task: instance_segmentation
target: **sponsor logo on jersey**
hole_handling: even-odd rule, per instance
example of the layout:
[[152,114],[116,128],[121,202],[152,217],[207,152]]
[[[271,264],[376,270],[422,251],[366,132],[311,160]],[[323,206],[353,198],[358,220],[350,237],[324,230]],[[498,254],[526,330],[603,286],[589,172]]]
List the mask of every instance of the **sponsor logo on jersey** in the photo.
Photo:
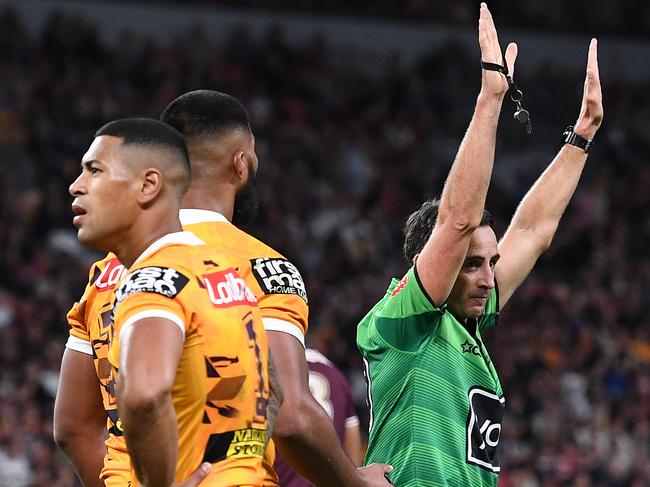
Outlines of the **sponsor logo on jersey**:
[[107,262],[105,267],[95,281],[95,286],[98,290],[98,292],[113,290],[122,279],[126,273],[126,269],[117,258],[112,258]]
[[481,356],[480,350],[478,346],[479,345],[472,344],[467,338],[464,343],[461,344],[461,349],[463,354],[466,353],[470,353],[473,355],[477,356]]
[[242,278],[238,275],[234,269],[227,269],[225,270],[203,275],[204,282],[211,302],[214,306],[219,308],[240,305],[255,305],[257,301],[253,293]]
[[400,281],[391,294],[392,297],[396,296],[404,287],[407,284],[408,280],[408,276],[406,274]]
[[206,445],[202,461],[216,463],[229,457],[249,457],[253,456],[262,458],[264,454],[267,437],[267,431],[262,429],[249,428],[213,434],[209,437]]
[[118,303],[128,296],[132,294],[143,292],[154,293],[170,298],[174,298],[185,286],[190,281],[186,276],[172,268],[164,267],[151,266],[138,269],[128,275],[116,293],[116,299]]
[[248,429],[234,431],[234,436],[226,453],[226,457],[237,457],[250,456],[263,457],[265,449],[266,437],[266,430]]
[[303,280],[297,268],[290,262],[283,258],[258,258],[251,260],[252,272],[261,288],[265,294],[292,294],[300,296],[306,303],[308,300],[305,285]]
[[467,424],[467,462],[493,472],[499,472],[501,468],[498,454],[498,450],[505,399],[492,392],[477,387],[469,389],[468,398],[470,407]]

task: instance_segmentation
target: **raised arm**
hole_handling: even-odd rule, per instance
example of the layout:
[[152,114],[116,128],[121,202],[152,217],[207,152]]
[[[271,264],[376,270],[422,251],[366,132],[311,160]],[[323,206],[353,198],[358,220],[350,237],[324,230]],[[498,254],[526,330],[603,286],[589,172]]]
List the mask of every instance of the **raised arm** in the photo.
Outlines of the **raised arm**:
[[[561,217],[577,186],[587,158],[587,153],[581,148],[565,144],[547,168],[530,189],[518,207],[506,232],[499,244],[500,259],[496,265],[495,272],[499,288],[499,300],[502,308],[530,272],[539,257],[550,245]],[[590,44],[582,103],[579,116],[574,129],[575,133],[588,140],[592,140],[601,124],[603,116],[603,109],[597,57],[597,41],[593,38]]]
[[[416,267],[421,283],[434,303],[441,305],[447,298],[453,286],[466,254],[472,232],[480,224],[493,165],[497,126],[502,102],[508,87],[505,77],[499,72],[482,70],[482,83],[474,113],[442,192],[436,225],[428,241],[417,259]],[[482,61],[502,64],[502,54],[492,16],[483,2],[480,9],[479,38]],[[517,50],[516,44],[509,44],[505,56],[509,71],[513,73]]]

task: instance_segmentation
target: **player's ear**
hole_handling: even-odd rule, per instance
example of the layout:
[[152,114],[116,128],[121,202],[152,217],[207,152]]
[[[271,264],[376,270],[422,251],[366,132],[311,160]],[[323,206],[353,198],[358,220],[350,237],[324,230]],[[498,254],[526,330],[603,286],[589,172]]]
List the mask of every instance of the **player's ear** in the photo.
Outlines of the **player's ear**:
[[142,206],[148,206],[158,195],[162,189],[163,181],[163,177],[160,171],[156,168],[147,168],[141,175],[140,185],[138,191],[138,203]]
[[236,186],[240,187],[246,183],[248,176],[248,165],[245,152],[243,150],[239,150],[234,153],[233,159],[233,163],[234,177],[236,182]]
[[413,258],[412,262],[413,266],[415,266],[420,254],[418,252]]

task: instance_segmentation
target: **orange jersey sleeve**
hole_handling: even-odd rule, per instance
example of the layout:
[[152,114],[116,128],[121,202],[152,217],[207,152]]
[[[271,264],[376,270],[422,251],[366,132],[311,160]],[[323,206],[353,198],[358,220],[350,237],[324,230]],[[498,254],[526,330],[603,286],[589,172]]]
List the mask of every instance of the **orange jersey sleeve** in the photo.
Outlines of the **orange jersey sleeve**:
[[193,212],[197,210],[182,210],[181,219],[185,229],[194,233],[208,244],[213,245],[230,257],[236,259],[239,273],[256,295],[266,331],[281,331],[296,337],[304,345],[304,337],[308,328],[308,299],[304,281],[296,266],[270,247],[226,221],[197,221],[183,218],[183,212]]
[[112,291],[124,274],[125,269],[113,254],[109,254],[101,260],[94,263],[89,270],[89,278],[83,294],[79,301],[74,303],[66,316],[69,327],[70,338],[67,343],[66,347],[92,355],[93,329],[93,320],[97,318],[97,310],[112,300]]
[[201,485],[217,487],[229,487],[239,485],[263,485],[267,474],[263,460],[268,425],[266,415],[269,394],[268,377],[268,344],[255,296],[237,272],[229,257],[225,257],[219,249],[209,246],[170,245],[161,249],[132,267],[116,293],[114,324],[115,330],[109,356],[115,374],[119,375],[120,366],[119,347],[125,329],[138,325],[138,320],[147,317],[162,317],[179,326],[184,336],[184,345],[172,394],[179,432],[178,458],[175,481],[185,480],[204,460],[214,464],[211,473]]
[[70,334],[66,347],[92,356],[99,383],[103,404],[107,414],[107,428],[109,435],[106,444],[107,449],[102,476],[111,480],[110,485],[126,485],[126,479],[131,479],[130,462],[127,454],[117,414],[115,391],[115,383],[108,358],[108,354],[113,332],[113,315],[114,291],[125,275],[126,269],[113,254],[108,254],[106,257],[92,265],[89,272],[89,279],[82,297],[66,315],[70,329]]

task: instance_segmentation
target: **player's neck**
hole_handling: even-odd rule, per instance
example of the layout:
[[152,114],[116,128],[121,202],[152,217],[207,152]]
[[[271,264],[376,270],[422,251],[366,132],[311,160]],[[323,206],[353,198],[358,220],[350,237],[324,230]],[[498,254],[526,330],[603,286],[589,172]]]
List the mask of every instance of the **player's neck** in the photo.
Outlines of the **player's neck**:
[[113,249],[110,249],[127,269],[131,267],[138,258],[149,246],[167,234],[182,231],[182,227],[178,218],[178,212],[162,218],[149,218],[145,221],[140,221],[134,222],[129,231],[120,236],[119,241],[115,244]]
[[208,189],[191,187],[183,198],[181,209],[199,209],[213,211],[217,212],[224,216],[228,221],[232,221],[234,206],[234,200],[235,192],[231,185],[227,184],[216,184]]

